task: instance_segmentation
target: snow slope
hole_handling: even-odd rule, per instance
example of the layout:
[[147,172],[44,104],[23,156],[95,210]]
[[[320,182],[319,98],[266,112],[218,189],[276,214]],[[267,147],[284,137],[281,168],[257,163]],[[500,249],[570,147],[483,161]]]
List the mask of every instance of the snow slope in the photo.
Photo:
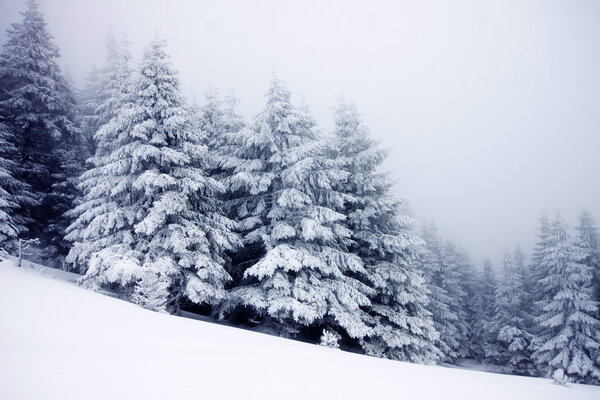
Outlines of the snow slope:
[[151,312],[119,300],[83,289],[63,280],[71,278],[70,274],[53,274],[53,269],[16,268],[11,262],[0,263],[0,399],[313,399],[529,399],[600,399],[600,387],[576,385],[567,388],[556,385],[545,379],[528,378],[433,366],[424,366],[372,358],[216,324]]

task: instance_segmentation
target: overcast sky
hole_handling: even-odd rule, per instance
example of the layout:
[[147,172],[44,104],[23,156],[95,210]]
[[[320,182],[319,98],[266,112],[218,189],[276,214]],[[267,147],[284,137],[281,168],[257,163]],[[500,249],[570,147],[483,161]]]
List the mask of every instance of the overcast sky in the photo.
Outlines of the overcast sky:
[[[528,254],[536,239],[539,212],[559,206],[573,226],[577,214],[584,206],[600,219],[600,1],[381,1],[259,1],[40,0],[49,28],[62,52],[61,66],[79,84],[94,65],[101,65],[104,57],[104,38],[108,29],[125,33],[134,44],[136,59],[156,31],[167,39],[175,67],[179,70],[185,96],[201,102],[209,84],[228,92],[233,88],[241,99],[240,112],[249,118],[261,109],[271,70],[287,81],[297,103],[307,103],[325,132],[331,129],[332,108],[341,93],[355,101],[372,132],[391,152],[385,167],[401,180],[395,189],[399,195],[408,196],[413,215],[420,221],[435,220],[442,235],[464,246],[478,264],[486,256],[498,262],[504,249],[519,244]],[[4,43],[6,27],[20,18],[23,0],[0,0],[0,42]]]

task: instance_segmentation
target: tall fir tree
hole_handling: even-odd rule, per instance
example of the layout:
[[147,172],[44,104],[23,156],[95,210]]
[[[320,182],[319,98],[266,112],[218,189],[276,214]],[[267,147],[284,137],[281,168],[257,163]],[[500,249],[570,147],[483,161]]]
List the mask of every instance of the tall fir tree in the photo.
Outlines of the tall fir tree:
[[536,303],[536,314],[537,336],[532,347],[535,351],[533,357],[540,370],[547,376],[565,376],[572,380],[579,382],[596,383],[600,381],[600,371],[596,357],[600,348],[599,322],[595,317],[598,305],[593,299],[592,276],[589,267],[582,263],[586,256],[571,243],[566,226],[558,212],[553,220],[542,227],[543,245],[539,248],[535,260],[538,264],[535,270],[544,274],[540,282],[543,297]]
[[218,92],[215,88],[210,88],[205,95],[205,104],[200,108],[199,125],[200,129],[206,133],[206,140],[208,148],[212,151],[218,152],[221,147],[228,143],[228,139],[227,134],[239,132],[244,126],[244,122],[237,112],[236,108],[238,100],[232,93],[224,98],[220,97]]
[[476,282],[477,280],[476,290],[473,297],[474,311],[475,311],[471,337],[472,345],[472,356],[478,361],[483,362],[485,357],[485,348],[495,340],[490,334],[489,325],[494,314],[495,293],[496,283],[496,275],[489,260],[485,260],[481,271],[477,275]]
[[[590,269],[592,276],[592,280],[593,298],[596,302],[596,311],[595,315],[596,319],[600,320],[600,233],[592,215],[584,209],[581,213],[578,219],[578,224],[576,228],[577,232],[576,240],[575,244],[583,258],[580,261]],[[600,369],[600,349],[594,353],[593,358],[597,365]]]
[[84,87],[76,92],[77,98],[79,123],[84,138],[90,151],[90,156],[93,156],[95,152],[94,136],[101,124],[99,123],[98,106],[103,83],[101,79],[101,73],[100,69],[94,66],[88,75],[85,80]]
[[[547,292],[547,286],[541,284],[541,280],[545,277],[547,272],[542,264],[545,249],[550,245],[549,229],[550,225],[548,216],[545,212],[540,215],[539,222],[539,227],[538,238],[533,252],[530,272],[531,270],[531,279],[533,288],[531,297],[531,301],[534,305],[544,298],[551,297],[552,293]],[[531,329],[536,330],[535,326]]]
[[476,345],[473,339],[473,332],[475,323],[475,319],[477,311],[474,300],[477,288],[477,276],[475,267],[465,249],[457,247],[457,257],[459,269],[459,280],[461,292],[458,294],[462,310],[462,314],[465,322],[463,337],[463,358],[474,358],[477,351]]
[[119,133],[118,128],[109,124],[132,102],[132,77],[133,73],[130,64],[131,55],[128,48],[129,44],[126,40],[117,41],[110,32],[106,39],[106,64],[90,77],[82,98],[83,120],[84,134],[88,139],[93,156],[89,161],[88,167],[96,171],[81,175],[80,184],[80,197],[76,202],[75,207],[67,214],[73,219],[73,223],[67,230],[66,239],[72,241],[73,245],[65,261],[65,267],[81,273],[86,273],[91,254],[100,250],[106,246],[105,242],[85,240],[81,235],[95,216],[88,211],[91,206],[90,199],[96,198],[95,204],[101,207],[102,197],[99,193],[88,193],[101,185],[104,178],[100,173],[99,167],[109,162],[110,154],[116,150],[115,142],[118,138]]
[[14,163],[10,158],[15,151],[9,129],[0,119],[0,260],[4,258],[10,251],[15,249],[17,240],[19,233],[25,229],[21,224],[14,220],[12,216],[19,203],[15,200],[24,189],[22,183],[14,178],[12,174],[15,167]]
[[110,30],[105,37],[105,64],[100,68],[93,68],[86,80],[85,85],[79,96],[79,105],[81,124],[91,155],[94,155],[96,144],[94,137],[100,128],[116,116],[127,99],[132,77],[132,69],[130,65],[131,58],[129,41],[123,36],[118,40]]
[[470,300],[466,288],[470,279],[465,278],[465,275],[472,270],[472,266],[468,256],[464,250],[448,240],[443,246],[442,267],[442,281],[448,293],[450,300],[449,307],[457,316],[457,320],[454,325],[456,332],[454,340],[456,342],[454,350],[456,354],[453,360],[464,359],[469,356],[470,346],[469,342],[470,338],[470,318],[468,314],[467,302]]
[[547,214],[544,210],[539,218],[539,230],[537,236],[538,238],[534,248],[529,269],[530,273],[530,286],[531,290],[529,298],[529,303],[534,320],[530,328],[530,333],[532,337],[532,341],[530,347],[532,354],[541,346],[542,328],[539,324],[535,322],[535,318],[539,313],[539,304],[545,299],[551,298],[554,294],[548,291],[548,286],[542,284],[542,279],[546,276],[547,272],[542,263],[544,255],[545,248],[550,246],[550,241],[549,230],[550,222]]
[[80,170],[85,154],[80,131],[75,122],[75,105],[73,95],[56,62],[60,52],[53,42],[36,0],[27,0],[22,22],[13,24],[8,31],[8,39],[0,56],[0,79],[2,86],[0,93],[0,114],[11,133],[15,150],[10,160],[16,164],[12,176],[30,189],[22,192],[17,200],[19,207],[15,210],[16,218],[27,222],[27,236],[39,238],[48,250],[48,257],[61,256],[67,251],[66,244],[62,239],[65,221],[61,215],[71,207],[76,193],[73,184],[73,179]]
[[[206,96],[205,103],[197,112],[197,126],[204,133],[205,143],[211,156],[211,172],[214,177],[220,180],[226,179],[231,173],[234,167],[237,165],[235,156],[230,157],[229,150],[229,145],[233,135],[237,135],[245,125],[240,115],[238,114],[236,108],[238,103],[237,99],[232,93],[221,100],[216,89],[212,88],[207,91]],[[227,163],[233,159],[233,164]]]
[[455,247],[448,243],[444,243],[437,235],[437,228],[432,224],[424,227],[422,236],[426,244],[420,263],[420,267],[423,271],[430,294],[429,310],[433,314],[434,325],[441,338],[435,344],[442,351],[445,362],[454,362],[468,354],[468,347],[466,346],[468,330],[467,323],[463,308],[464,293],[460,283],[459,259]]
[[[584,258],[581,261],[591,270],[592,276],[592,286],[594,290],[594,300],[600,304],[600,234],[597,225],[589,211],[583,210],[579,217],[577,228],[576,245],[580,250]],[[600,319],[600,307],[595,315]]]
[[531,316],[526,311],[527,294],[524,290],[524,264],[522,254],[518,249],[513,253],[505,252],[503,269],[500,275],[495,291],[494,314],[489,325],[489,330],[494,340],[486,345],[486,363],[493,364],[506,372],[524,375],[531,375],[535,373],[535,368],[531,360],[530,346],[531,338],[529,331]]
[[[215,88],[209,88],[205,95],[205,102],[201,107],[194,103],[191,108],[192,126],[202,133],[202,143],[207,147],[206,162],[206,170],[209,176],[225,186],[227,180],[233,172],[231,166],[237,163],[228,164],[228,160],[235,160],[236,156],[232,157],[227,146],[232,135],[237,135],[245,125],[243,120],[236,110],[237,100],[233,94],[222,99]],[[222,255],[226,263],[228,271],[234,278],[227,286],[232,287],[236,285],[239,280],[232,270],[231,261],[232,251]],[[213,200],[220,210],[226,210],[224,202],[228,191],[224,191],[219,197]],[[238,224],[232,221],[235,225],[234,231],[240,230]],[[236,246],[235,251],[239,250],[240,246]]]
[[393,182],[387,174],[380,173],[378,169],[387,155],[370,136],[354,105],[342,99],[335,110],[335,131],[330,144],[330,157],[335,161],[334,165],[348,175],[334,190],[344,194],[344,202],[336,209],[346,216],[345,226],[352,232],[351,251],[361,257],[366,267],[366,282],[373,290],[369,311],[373,333],[361,342],[367,354],[399,360],[426,363],[432,363],[441,358],[441,353],[433,343],[440,338],[434,328],[431,313],[426,309],[428,293],[424,280],[416,266],[416,260],[422,244],[421,240],[409,230],[414,221],[401,213],[404,204],[390,193]]
[[231,221],[223,216],[213,200],[224,190],[220,184],[205,174],[206,151],[200,132],[191,129],[188,112],[179,93],[179,81],[166,53],[164,40],[155,39],[146,50],[126,103],[112,119],[100,129],[96,136],[98,144],[93,168],[84,174],[81,185],[86,196],[78,211],[79,217],[71,227],[70,239],[78,243],[78,252],[91,254],[86,274],[82,279],[83,284],[95,288],[107,287],[119,290],[122,295],[150,309],[176,312],[183,299],[199,304],[217,305],[226,298],[225,284],[230,278],[225,270],[222,255],[237,244],[237,236],[230,231]]
[[361,339],[372,332],[366,321],[367,317],[360,307],[371,305],[368,298],[369,288],[353,276],[366,273],[361,258],[347,251],[350,233],[343,223],[345,217],[331,207],[331,203],[342,204],[340,194],[331,189],[338,180],[346,178],[336,169],[332,169],[323,155],[315,124],[310,116],[292,105],[290,101],[291,94],[282,81],[274,77],[266,96],[266,108],[256,116],[250,127],[228,136],[229,156],[225,161],[232,170],[231,175],[226,181],[230,190],[228,203],[233,216],[239,221],[246,246],[235,259],[240,272],[241,282],[232,291],[232,297],[222,312],[229,313],[240,307],[246,307],[256,316],[268,322],[279,334],[286,335],[295,334],[299,329],[309,327],[322,327],[356,339]]

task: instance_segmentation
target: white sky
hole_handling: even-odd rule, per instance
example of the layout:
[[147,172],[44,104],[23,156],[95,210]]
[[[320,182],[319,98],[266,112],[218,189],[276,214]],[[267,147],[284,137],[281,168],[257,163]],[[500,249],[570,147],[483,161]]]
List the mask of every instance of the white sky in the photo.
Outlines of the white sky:
[[[156,31],[169,40],[169,50],[180,73],[185,96],[202,101],[205,90],[210,84],[227,91],[233,88],[241,99],[240,110],[248,119],[260,110],[272,70],[286,80],[297,102],[307,102],[325,132],[332,128],[331,109],[341,92],[353,99],[376,137],[391,151],[386,167],[401,179],[396,192],[409,197],[411,209],[420,221],[436,220],[441,234],[464,246],[477,264],[486,256],[499,261],[504,248],[520,244],[528,253],[535,242],[539,212],[560,205],[572,224],[583,206],[600,219],[600,1],[592,1],[316,1],[275,1],[39,0],[62,56],[61,64],[76,82],[81,82],[94,64],[101,65],[104,57],[103,41],[107,29],[126,33],[135,46],[136,57]],[[0,0],[0,43],[5,41],[5,30],[24,7],[22,0]]]

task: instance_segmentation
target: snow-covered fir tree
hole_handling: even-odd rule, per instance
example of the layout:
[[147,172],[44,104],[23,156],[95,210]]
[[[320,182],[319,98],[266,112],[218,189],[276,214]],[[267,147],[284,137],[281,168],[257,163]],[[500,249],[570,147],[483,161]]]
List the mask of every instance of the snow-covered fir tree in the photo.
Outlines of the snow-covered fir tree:
[[95,151],[94,136],[100,126],[98,112],[97,112],[102,84],[100,70],[94,66],[86,78],[83,88],[76,93],[77,97],[78,110],[77,114],[80,122],[79,123],[84,138],[90,151],[92,157]]
[[220,153],[220,149],[228,143],[228,134],[238,132],[244,127],[244,123],[241,117],[236,110],[238,100],[232,93],[221,100],[216,89],[212,88],[207,91],[206,96],[205,103],[200,109],[199,114],[199,126],[202,131],[206,133],[206,140],[208,148],[212,151]]
[[212,88],[207,91],[205,98],[205,104],[197,110],[196,124],[200,130],[204,133],[205,143],[209,151],[209,155],[211,158],[211,175],[220,180],[225,180],[230,175],[237,164],[237,159],[229,153],[231,143],[233,139],[245,125],[243,120],[236,110],[238,100],[232,93],[224,98],[220,98],[216,89]]
[[[207,148],[205,168],[209,176],[224,185],[233,172],[232,166],[237,165],[235,156],[230,155],[228,145],[232,135],[237,135],[244,125],[244,121],[237,112],[236,107],[239,100],[232,94],[222,99],[215,88],[208,88],[205,97],[205,102],[201,107],[194,103],[190,109],[192,126],[202,133],[202,142]],[[225,209],[223,201],[226,197],[228,191],[224,191],[218,198],[213,198],[214,204],[221,210]],[[226,261],[229,274],[236,278],[231,268],[231,252],[221,255]],[[240,279],[234,279],[228,286],[234,286]],[[234,230],[239,228],[236,223]],[[231,159],[235,162],[230,163]]]
[[4,258],[8,253],[15,248],[18,235],[24,228],[15,221],[12,216],[18,205],[14,198],[24,189],[22,183],[15,179],[12,175],[14,168],[14,163],[10,158],[15,150],[9,129],[0,119],[0,260]]
[[[131,104],[132,70],[129,64],[131,57],[128,49],[129,43],[125,40],[117,41],[110,32],[106,39],[106,63],[90,80],[82,98],[83,119],[84,135],[88,138],[94,157],[89,160],[89,168],[96,168],[109,162],[107,157],[117,148],[114,142],[118,137],[119,131],[108,125],[115,118],[125,109],[126,105]],[[81,177],[86,182],[80,184],[80,197],[76,202],[76,207],[67,213],[75,221],[68,229],[67,240],[74,242],[72,247],[65,261],[65,267],[82,273],[86,272],[91,254],[102,249],[106,245],[95,241],[81,240],[80,235],[88,228],[92,215],[82,216],[91,206],[89,199],[100,195],[87,193],[98,185],[102,184],[103,176],[91,172]],[[98,197],[95,204],[101,205],[102,197]],[[99,131],[104,126],[105,134]],[[91,144],[88,137],[91,136]]]
[[[542,263],[544,255],[545,249],[551,245],[549,233],[549,229],[550,223],[547,215],[545,212],[540,215],[539,222],[539,227],[538,238],[532,256],[531,269],[531,277],[533,288],[531,296],[531,301],[534,305],[543,299],[551,296],[552,292],[547,292],[548,288],[546,285],[542,285],[541,280],[545,277],[547,272]],[[531,329],[535,330],[536,326]]]
[[[578,221],[577,229],[576,245],[580,250],[584,258],[580,261],[591,269],[592,275],[592,286],[594,290],[594,300],[600,304],[600,234],[597,226],[592,216],[588,211],[584,210],[580,215]],[[597,313],[597,318],[600,318],[600,306]]]
[[473,339],[473,328],[475,324],[475,319],[477,311],[474,300],[477,288],[477,276],[475,267],[466,251],[462,247],[457,247],[456,252],[457,262],[458,266],[459,280],[461,292],[457,294],[461,303],[462,317],[465,322],[463,338],[463,348],[464,346],[463,358],[474,358],[478,349]]
[[550,246],[549,228],[550,224],[547,213],[543,212],[539,218],[539,230],[537,236],[538,238],[531,258],[531,262],[529,270],[530,274],[530,279],[528,283],[530,287],[529,300],[530,312],[534,319],[534,321],[531,325],[529,332],[533,338],[529,349],[533,352],[540,347],[541,335],[541,326],[535,322],[535,318],[539,313],[539,304],[545,299],[551,298],[554,294],[549,289],[547,285],[543,285],[541,281],[546,276],[547,272],[542,263],[545,249]]
[[464,250],[451,242],[446,241],[442,249],[442,284],[446,289],[450,300],[449,307],[457,315],[457,320],[453,326],[456,330],[454,339],[455,343],[454,346],[455,359],[463,359],[469,357],[470,347],[470,319],[468,314],[467,303],[470,299],[465,287],[470,280],[465,279],[465,274],[472,270],[472,266],[468,256]]
[[539,281],[543,296],[537,303],[535,323],[538,327],[537,336],[532,347],[535,351],[532,357],[545,376],[553,376],[556,372],[561,373],[573,381],[592,383],[600,382],[600,371],[596,357],[600,348],[600,322],[595,317],[598,305],[593,299],[592,274],[589,267],[582,263],[586,256],[571,243],[566,226],[558,212],[553,220],[542,225],[543,244],[537,251],[535,262],[540,263],[535,267],[538,273],[543,272],[543,278]]
[[494,314],[495,293],[496,283],[496,275],[489,260],[485,260],[481,271],[476,274],[476,290],[472,300],[474,311],[471,339],[472,355],[478,361],[483,362],[485,355],[485,347],[494,341],[490,334],[489,325]]
[[231,299],[222,310],[226,315],[243,306],[283,335],[295,334],[301,327],[321,327],[358,340],[373,332],[365,322],[367,315],[360,308],[370,305],[367,295],[372,291],[353,276],[366,273],[361,258],[346,251],[351,232],[342,224],[346,217],[333,209],[329,204],[341,204],[344,198],[331,188],[346,176],[332,167],[323,156],[316,126],[310,115],[290,104],[291,94],[282,81],[274,77],[266,96],[266,108],[253,121],[249,127],[228,136],[229,159],[226,166],[233,170],[227,179],[230,213],[240,224],[240,229],[244,236],[245,248],[234,257],[242,280],[231,292]]
[[322,345],[320,346],[335,348],[339,348],[339,341],[341,340],[341,336],[336,332],[327,329],[323,331],[319,344]]
[[66,243],[62,241],[64,224],[63,213],[71,207],[75,194],[73,178],[80,170],[86,152],[82,147],[81,133],[75,122],[75,103],[70,87],[64,78],[56,61],[59,56],[58,48],[54,44],[36,0],[27,0],[27,11],[22,13],[22,22],[13,24],[8,31],[8,39],[0,56],[0,79],[2,86],[0,93],[0,114],[11,133],[11,139],[16,150],[12,154],[11,160],[15,163],[13,177],[28,186],[31,190],[22,192],[17,200],[19,207],[15,210],[16,218],[27,222],[27,236],[40,238],[47,249],[50,257],[64,254]]
[[100,68],[94,67],[86,79],[85,84],[79,95],[79,112],[83,132],[93,155],[95,151],[95,144],[94,137],[100,127],[116,116],[126,100],[131,81],[132,71],[130,65],[131,56],[129,50],[129,43],[124,36],[118,41],[110,30],[105,39],[106,56],[104,65]]
[[522,254],[518,249],[513,253],[505,252],[503,269],[499,277],[495,292],[494,314],[489,324],[489,330],[494,340],[485,347],[485,359],[486,363],[497,365],[502,371],[525,375],[535,374],[535,368],[531,360],[530,346],[531,338],[529,331],[531,316],[524,311],[526,307],[527,295],[524,290],[524,266]]
[[200,132],[190,129],[189,114],[179,93],[179,81],[166,53],[164,40],[155,39],[146,50],[126,103],[108,123],[102,126],[96,135],[97,147],[92,169],[84,173],[81,185],[86,197],[76,212],[80,216],[70,228],[69,239],[77,243],[70,261],[85,260],[80,254],[90,254],[89,266],[80,266],[87,274],[81,279],[84,285],[95,288],[110,287],[147,308],[177,311],[179,302],[183,299],[200,304],[216,305],[226,298],[225,284],[230,278],[225,269],[222,255],[237,244],[237,236],[230,231],[231,221],[223,216],[213,201],[224,189],[218,182],[206,176],[204,168],[206,152]]
[[344,203],[336,209],[347,216],[345,225],[352,233],[351,251],[362,258],[366,269],[366,282],[373,290],[369,312],[374,333],[361,341],[366,354],[400,360],[431,364],[441,358],[441,353],[433,343],[440,338],[434,328],[431,313],[426,309],[428,293],[422,276],[416,268],[416,260],[422,244],[421,240],[409,230],[414,221],[401,213],[402,201],[391,195],[390,190],[393,182],[388,175],[377,171],[387,154],[371,138],[354,105],[342,99],[335,110],[335,131],[330,146],[330,153],[335,165],[347,174],[346,178],[333,188],[344,195]]
[[[595,316],[600,321],[600,233],[592,215],[584,209],[579,216],[576,228],[577,235],[574,243],[579,250],[582,257],[581,263],[585,265],[590,269],[592,276],[593,299],[596,301],[597,309]],[[598,367],[600,368],[600,349],[592,356],[596,361]]]
[[465,260],[453,244],[443,242],[438,236],[436,227],[433,223],[423,229],[422,236],[426,244],[425,249],[420,260],[420,267],[424,273],[425,278],[430,294],[429,309],[433,316],[434,325],[440,337],[436,344],[443,354],[446,362],[454,362],[468,354],[468,328],[464,306],[465,293],[460,282],[460,264]]

